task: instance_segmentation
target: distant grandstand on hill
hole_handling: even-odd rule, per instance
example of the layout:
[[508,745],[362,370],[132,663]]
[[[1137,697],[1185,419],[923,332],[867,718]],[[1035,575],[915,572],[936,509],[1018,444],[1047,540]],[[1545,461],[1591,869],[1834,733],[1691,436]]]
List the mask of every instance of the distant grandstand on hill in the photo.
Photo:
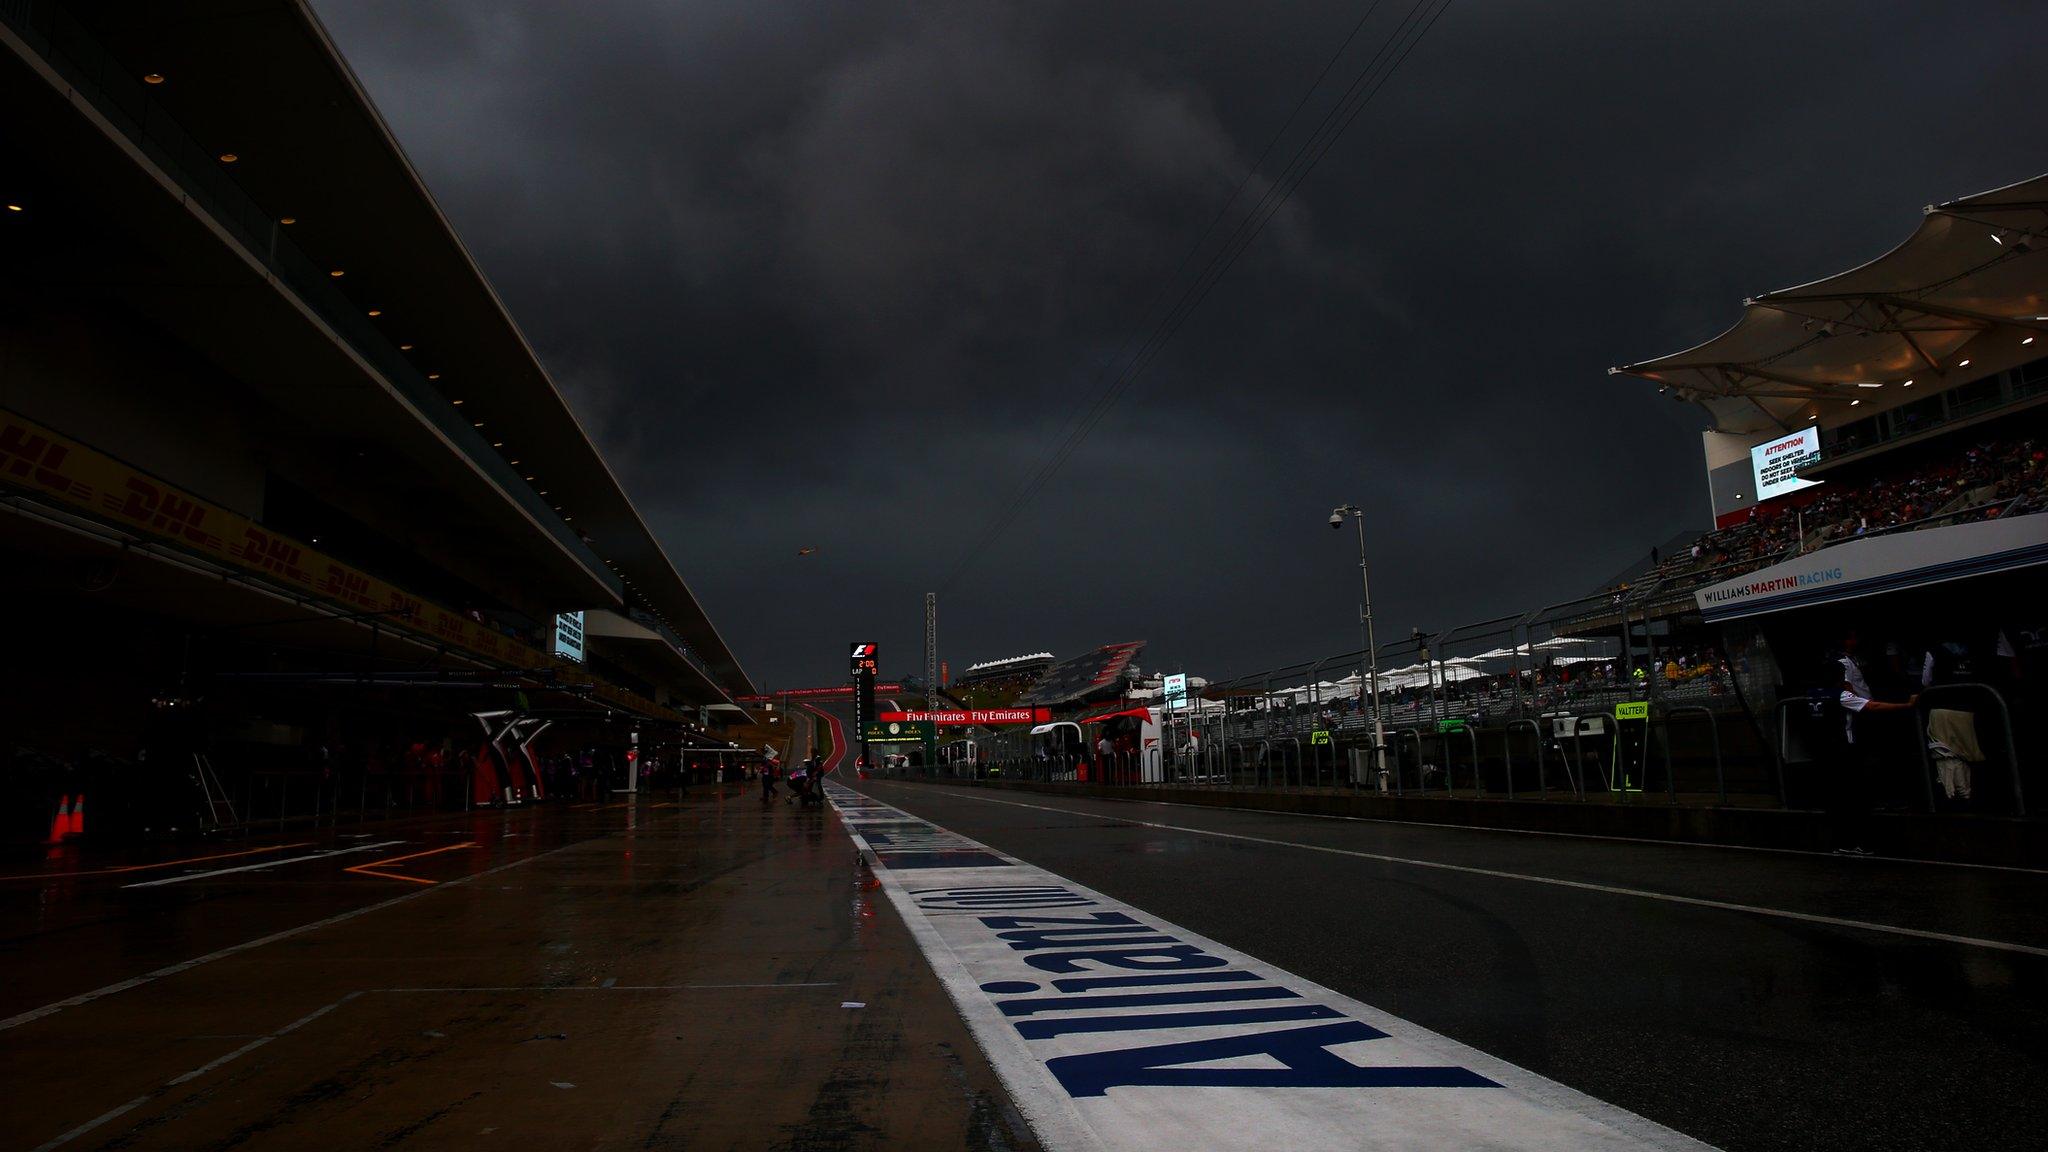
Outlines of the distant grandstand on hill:
[[1051,652],[1038,652],[1025,655],[982,661],[969,666],[951,684],[951,694],[967,707],[997,707],[1011,704],[1037,684],[1040,678],[1055,663]]
[[1020,698],[1017,703],[1056,708],[1078,705],[1112,697],[1120,698],[1127,684],[1127,672],[1146,643],[1142,641],[1105,645],[1085,654],[1062,661],[1046,669],[1034,687]]
[[1040,652],[1025,655],[979,662],[967,667],[954,683],[960,686],[971,686],[990,681],[1005,679],[1034,679],[1053,665],[1054,659],[1052,652]]

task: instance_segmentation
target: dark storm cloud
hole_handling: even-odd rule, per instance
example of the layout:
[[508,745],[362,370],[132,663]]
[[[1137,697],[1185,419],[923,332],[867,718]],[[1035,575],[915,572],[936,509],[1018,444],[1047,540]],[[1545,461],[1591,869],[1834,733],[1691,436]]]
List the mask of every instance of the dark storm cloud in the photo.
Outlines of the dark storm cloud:
[[[1104,363],[1151,324],[1146,306],[1361,9],[1347,5],[445,4],[319,0],[319,10],[469,243],[751,672],[775,684],[835,679],[841,640],[879,638],[894,670],[914,664],[922,601],[1085,403]],[[1698,342],[1733,321],[1740,298],[1867,260],[1908,234],[1919,205],[2031,176],[2048,164],[2033,73],[2048,14],[2038,5],[1459,3],[1134,389],[942,602],[942,648],[952,662],[1146,637],[1149,659],[1216,674],[1354,644],[1351,544],[1321,526],[1330,504],[1351,499],[1371,509],[1378,607],[1389,632],[1450,625],[1576,594],[1705,513],[1697,434],[1703,418],[1603,369]],[[1339,71],[1346,80],[1407,4],[1385,6]]]

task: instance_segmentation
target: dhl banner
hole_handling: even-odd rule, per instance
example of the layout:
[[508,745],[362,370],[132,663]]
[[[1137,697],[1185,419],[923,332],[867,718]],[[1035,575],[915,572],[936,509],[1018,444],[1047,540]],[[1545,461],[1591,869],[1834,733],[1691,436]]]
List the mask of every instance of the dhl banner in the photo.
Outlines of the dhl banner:
[[546,668],[552,663],[546,653],[508,637],[461,614],[432,603],[272,531],[247,518],[197,498],[102,453],[61,436],[12,413],[0,409],[0,481],[44,495],[103,520],[173,542],[186,549],[357,611],[375,614],[429,638],[499,663],[519,668]]

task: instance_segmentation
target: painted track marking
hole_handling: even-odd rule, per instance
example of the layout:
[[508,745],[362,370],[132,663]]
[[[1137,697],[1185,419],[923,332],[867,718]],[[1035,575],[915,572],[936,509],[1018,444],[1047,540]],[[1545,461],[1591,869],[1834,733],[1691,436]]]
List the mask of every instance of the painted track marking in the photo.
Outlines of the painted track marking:
[[0,877],[0,881],[29,881],[74,878],[90,876],[120,874],[262,854],[310,846],[315,842],[307,841],[149,863],[66,872],[46,873],[27,873]]
[[877,877],[1017,1104],[1047,1149],[1193,1147],[1261,1152],[1275,1147],[1565,1149],[1705,1149],[1699,1141],[1328,989],[868,796],[834,785],[832,795],[846,830],[864,855],[878,860]]
[[445,882],[434,888],[425,888],[227,947],[195,958],[170,965],[0,1020],[1,1032],[92,1001],[181,973],[214,961],[340,923],[547,857],[586,842],[578,841]]
[[476,847],[476,842],[470,841],[348,867],[344,871],[357,874],[404,881],[426,885],[437,885],[440,881],[381,870],[386,866],[447,852]]
[[303,862],[368,851],[404,843],[404,840],[389,840],[295,857],[267,860],[252,864],[193,873],[124,885],[123,889],[132,889],[158,887],[233,874],[258,871]]
[[1266,816],[1447,830],[1466,833],[1563,839],[1594,842],[1638,844],[1662,848],[1797,856],[1812,859],[1907,864],[1935,867],[2048,876],[2048,868],[1873,854],[1866,856],[1843,856],[1832,851],[1676,840],[1645,837],[1449,823],[1448,822],[1310,812],[1287,812],[1241,805],[1203,804],[1128,796],[1097,796],[1088,798],[1097,802],[1227,811]]
[[1290,848],[1382,862],[1615,895],[1627,896],[1683,905],[1790,920],[2029,955],[2048,957],[2048,948],[1825,915],[1596,883],[1347,849],[1107,815],[1045,805],[1031,804],[961,793],[963,799],[1230,840]]

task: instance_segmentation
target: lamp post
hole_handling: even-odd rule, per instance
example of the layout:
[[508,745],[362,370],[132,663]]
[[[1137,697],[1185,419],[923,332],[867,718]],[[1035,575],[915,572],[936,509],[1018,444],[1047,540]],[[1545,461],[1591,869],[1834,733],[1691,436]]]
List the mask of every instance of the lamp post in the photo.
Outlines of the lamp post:
[[1356,521],[1358,541],[1362,600],[1359,619],[1366,658],[1361,667],[1362,689],[1369,689],[1369,705],[1371,709],[1374,746],[1374,768],[1376,777],[1386,772],[1384,730],[1379,708],[1377,682],[1378,666],[1363,523],[1364,510],[1346,503],[1332,510],[1329,522],[1333,529],[1340,529],[1346,516]]

